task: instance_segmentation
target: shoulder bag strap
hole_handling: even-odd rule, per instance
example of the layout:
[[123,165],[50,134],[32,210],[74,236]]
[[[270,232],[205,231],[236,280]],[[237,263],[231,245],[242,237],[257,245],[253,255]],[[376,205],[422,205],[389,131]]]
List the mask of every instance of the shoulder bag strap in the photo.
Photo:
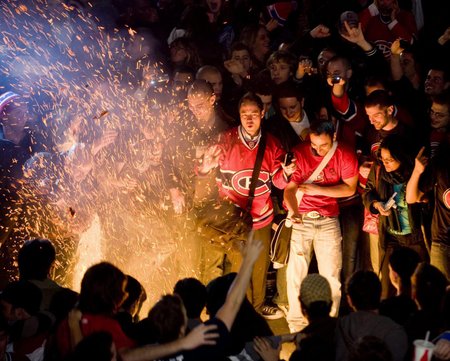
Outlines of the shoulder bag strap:
[[[313,182],[326,166],[330,160],[333,156],[336,150],[338,145],[338,141],[334,141],[332,147],[328,153],[324,156],[322,160],[318,166],[310,176],[303,184],[309,184]],[[297,191],[296,196],[298,204],[299,207],[303,197],[304,193],[300,191]]]
[[257,182],[261,168],[264,155],[266,146],[266,136],[265,132],[261,130],[261,137],[258,145],[258,149],[255,164],[253,169],[251,182],[250,185],[247,205],[246,209],[249,213],[251,211]]

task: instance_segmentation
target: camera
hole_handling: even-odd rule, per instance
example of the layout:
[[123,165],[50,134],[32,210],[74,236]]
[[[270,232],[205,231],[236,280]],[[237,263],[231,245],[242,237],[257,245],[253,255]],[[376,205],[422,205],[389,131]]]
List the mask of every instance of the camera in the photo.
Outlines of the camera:
[[331,83],[334,84],[338,84],[342,78],[343,77],[341,77],[337,75],[333,75],[331,78]]

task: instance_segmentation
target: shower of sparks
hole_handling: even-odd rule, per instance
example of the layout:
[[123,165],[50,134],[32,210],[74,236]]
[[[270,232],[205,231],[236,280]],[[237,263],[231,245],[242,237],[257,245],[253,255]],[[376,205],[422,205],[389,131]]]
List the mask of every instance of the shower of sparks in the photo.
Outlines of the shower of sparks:
[[[90,264],[102,259],[113,263],[142,282],[151,302],[170,289],[179,277],[196,275],[195,263],[190,264],[186,255],[192,252],[191,240],[184,228],[184,219],[171,217],[167,211],[170,201],[162,173],[161,155],[171,124],[183,122],[183,103],[166,101],[162,86],[150,88],[143,86],[143,81],[150,79],[163,80],[167,78],[161,65],[136,52],[141,48],[139,33],[132,29],[122,31],[101,25],[90,12],[91,8],[79,9],[48,0],[23,1],[12,0],[0,3],[0,72],[10,88],[32,105],[36,119],[42,119],[44,135],[56,145],[27,161],[20,189],[20,199],[12,210],[16,216],[21,240],[37,236],[52,239],[62,257],[57,262],[56,279],[64,285],[79,289],[80,276]],[[81,238],[78,264],[75,253]],[[179,134],[180,141],[189,134]]]

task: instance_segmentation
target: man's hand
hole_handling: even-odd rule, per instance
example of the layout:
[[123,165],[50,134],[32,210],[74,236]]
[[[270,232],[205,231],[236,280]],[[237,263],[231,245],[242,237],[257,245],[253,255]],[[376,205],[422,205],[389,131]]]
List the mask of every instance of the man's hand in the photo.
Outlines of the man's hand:
[[331,34],[329,28],[322,24],[320,24],[310,31],[310,34],[312,38],[325,38],[330,36]]
[[219,164],[219,159],[222,152],[221,153],[221,148],[217,146],[213,146],[208,148],[207,148],[198,167],[198,173],[201,174],[205,174],[209,173],[212,169],[216,168]]
[[216,345],[216,340],[219,336],[219,334],[215,332],[211,332],[217,330],[217,325],[207,325],[201,324],[193,329],[193,330],[182,339],[182,349],[187,350],[191,350],[203,345]]
[[446,42],[450,40],[450,27],[448,27],[442,35],[438,38],[438,42],[440,45],[444,45]]
[[224,62],[224,66],[228,72],[229,72],[234,75],[246,76],[246,72],[241,62],[236,60],[230,59],[225,61]]
[[391,54],[400,56],[400,55],[404,50],[401,46],[400,40],[402,39],[398,38],[391,44]]
[[344,78],[340,77],[339,82],[335,83],[333,83],[333,75],[331,75],[327,77],[327,83],[332,87],[332,91],[333,95],[339,98],[343,96],[345,92],[345,87],[346,81]]
[[313,184],[301,184],[300,186],[299,184],[298,190],[302,192],[307,195],[313,195],[311,196],[318,195],[322,195],[322,190],[320,186]]
[[265,26],[266,30],[269,32],[270,32],[276,29],[279,25],[278,21],[274,19],[270,19]]
[[433,354],[435,356],[440,360],[450,360],[450,341],[445,339],[441,339],[437,341]]
[[287,219],[291,221],[294,224],[303,224],[303,219],[302,215],[298,213],[293,213],[295,214],[288,215]]
[[346,34],[342,32],[340,34],[343,38],[352,43],[359,45],[365,42],[366,40],[363,33],[360,21],[357,28],[351,27],[350,26],[346,20],[344,24],[347,34]]
[[283,162],[281,165],[283,169],[283,171],[286,177],[289,178],[296,170],[297,169],[296,160],[294,157],[289,165],[285,165]]
[[413,172],[418,173],[416,174],[421,174],[424,172],[429,160],[428,161],[428,157],[424,156],[423,153],[425,151],[425,147],[422,147],[417,155],[415,159],[415,164]]
[[281,343],[279,344],[277,348],[274,348],[269,340],[263,337],[256,337],[254,340],[254,347],[255,351],[259,354],[264,361],[277,361],[279,360],[279,356],[281,349]]
[[312,61],[309,59],[303,59],[299,61],[295,77],[298,79],[302,79],[305,75],[306,74],[311,74],[312,72]]
[[181,191],[177,188],[172,188],[169,190],[172,202],[173,207],[175,214],[181,214],[183,211],[185,207],[185,198]]

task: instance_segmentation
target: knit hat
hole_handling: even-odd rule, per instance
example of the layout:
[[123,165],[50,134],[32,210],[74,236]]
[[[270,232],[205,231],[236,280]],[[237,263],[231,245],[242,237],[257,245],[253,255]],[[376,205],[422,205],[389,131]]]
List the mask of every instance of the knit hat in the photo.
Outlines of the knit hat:
[[315,302],[322,301],[329,303],[332,302],[331,295],[331,289],[329,283],[327,279],[319,274],[308,274],[301,284],[300,291],[300,300],[306,307],[310,307],[311,304]]
[[294,1],[286,1],[284,2],[280,2],[267,6],[267,10],[271,18],[275,19],[277,21],[280,26],[284,26],[289,16],[296,8],[296,2]]
[[26,281],[16,281],[8,284],[0,295],[0,299],[10,304],[16,308],[22,308],[26,311],[31,315],[38,313],[40,306],[42,298],[42,294],[40,289],[35,285],[30,282]]

